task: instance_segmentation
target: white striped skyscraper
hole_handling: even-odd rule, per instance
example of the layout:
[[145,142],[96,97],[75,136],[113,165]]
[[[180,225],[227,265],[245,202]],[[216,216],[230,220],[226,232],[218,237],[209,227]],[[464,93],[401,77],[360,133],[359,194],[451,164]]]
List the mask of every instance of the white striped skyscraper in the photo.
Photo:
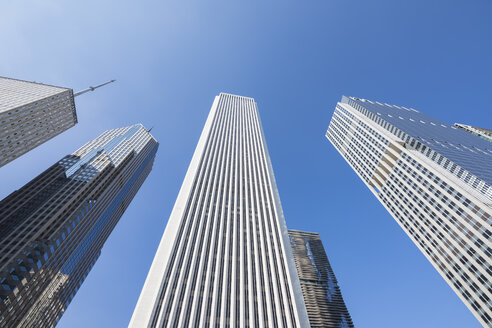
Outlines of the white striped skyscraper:
[[255,101],[250,98],[221,93],[215,99],[142,291],[130,323],[131,327],[310,327],[277,189]]
[[330,141],[428,259],[481,323],[485,327],[492,327],[492,247],[490,239],[492,232],[492,143],[413,109],[356,98],[343,97],[336,107],[326,135]]

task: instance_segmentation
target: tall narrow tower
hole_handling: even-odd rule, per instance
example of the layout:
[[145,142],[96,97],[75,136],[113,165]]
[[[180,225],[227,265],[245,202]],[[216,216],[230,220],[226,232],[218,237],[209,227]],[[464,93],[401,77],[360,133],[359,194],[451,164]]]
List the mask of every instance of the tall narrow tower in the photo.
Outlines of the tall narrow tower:
[[306,232],[295,230],[289,230],[289,234],[293,253],[310,322],[311,327],[322,328],[354,328],[353,323],[342,296],[341,291],[333,270],[330,264],[318,233]]
[[0,202],[0,327],[26,327],[41,328],[54,326],[65,310],[97,259],[106,240],[151,170],[158,146],[157,142],[140,123],[132,126],[107,131],[72,154],[66,156],[29,183]]
[[413,109],[351,97],[344,97],[336,106],[326,136],[383,205],[467,306],[484,327],[492,327],[492,243],[492,143]]
[[283,327],[310,327],[277,189],[255,101],[251,98],[221,93],[216,97],[194,154],[130,323],[130,327]]
[[91,87],[74,95],[72,89],[2,77],[0,77],[0,167],[1,167],[75,125],[77,120],[74,97],[81,94],[114,81],[110,81],[95,87]]

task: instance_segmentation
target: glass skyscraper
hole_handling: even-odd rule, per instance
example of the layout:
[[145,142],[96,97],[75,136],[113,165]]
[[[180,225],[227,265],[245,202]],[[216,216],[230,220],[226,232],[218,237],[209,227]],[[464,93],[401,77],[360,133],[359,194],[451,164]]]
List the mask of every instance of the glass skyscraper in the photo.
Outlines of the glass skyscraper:
[[343,97],[341,102],[337,104],[326,135],[330,141],[379,200],[482,324],[486,327],[492,326],[492,260],[491,236],[492,226],[492,143],[413,109],[351,97]]
[[329,262],[320,238],[318,233],[289,230],[289,235],[303,295],[311,327],[322,328],[353,328],[354,326],[342,296],[340,288],[332,268]]
[[60,318],[99,256],[104,243],[152,169],[158,143],[140,123],[129,127],[109,130],[71,154],[66,156],[30,182],[0,202],[0,327],[53,327]]
[[309,320],[286,226],[272,168],[255,100],[251,98],[222,93],[214,101],[155,257],[131,320],[130,327],[140,328],[185,327],[309,327]]
[[[77,121],[73,89],[55,86],[3,77],[0,77],[0,167],[1,167],[75,125]],[[98,87],[90,87],[89,89],[76,93],[75,96],[84,92],[93,90]],[[111,82],[108,82],[100,85],[101,86]]]

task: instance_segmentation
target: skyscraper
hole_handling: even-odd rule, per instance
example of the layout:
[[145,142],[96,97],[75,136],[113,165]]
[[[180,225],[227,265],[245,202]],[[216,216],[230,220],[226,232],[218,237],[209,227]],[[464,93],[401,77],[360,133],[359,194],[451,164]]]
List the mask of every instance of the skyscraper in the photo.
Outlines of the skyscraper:
[[481,138],[490,142],[492,142],[492,130],[481,128],[471,126],[462,124],[455,123],[454,126],[477,136]]
[[158,146],[157,142],[140,123],[129,127],[109,130],[71,154],[66,156],[26,185],[13,193],[0,202],[0,327],[53,327],[65,310],[97,259],[106,240],[151,170]]
[[[33,149],[66,130],[74,126],[77,122],[77,118],[73,93],[72,89],[2,77],[0,77],[0,167]],[[89,89],[76,93],[75,96],[94,89],[98,87],[90,87]],[[101,86],[111,82],[108,82],[100,85]]]
[[251,98],[221,93],[215,99],[153,262],[130,323],[130,327],[264,327],[310,327],[277,189],[255,101]]
[[343,97],[341,102],[337,104],[326,135],[330,141],[428,259],[485,328],[492,326],[492,287],[492,249],[490,240],[492,228],[492,144],[486,141],[411,108],[397,106],[351,97]]
[[337,280],[329,262],[320,238],[318,233],[289,230],[289,235],[303,295],[306,306],[311,327],[322,328],[353,328],[354,326],[342,296]]

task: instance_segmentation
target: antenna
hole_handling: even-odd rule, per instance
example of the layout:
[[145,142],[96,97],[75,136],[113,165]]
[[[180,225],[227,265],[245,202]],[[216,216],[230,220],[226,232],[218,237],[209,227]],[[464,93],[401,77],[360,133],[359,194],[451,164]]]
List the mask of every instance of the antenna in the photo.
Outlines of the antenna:
[[114,79],[107,82],[100,84],[96,86],[95,87],[91,86],[88,88],[75,93],[74,92],[74,97],[75,97],[90,91],[93,91],[98,88],[108,84],[117,81],[115,80]]

